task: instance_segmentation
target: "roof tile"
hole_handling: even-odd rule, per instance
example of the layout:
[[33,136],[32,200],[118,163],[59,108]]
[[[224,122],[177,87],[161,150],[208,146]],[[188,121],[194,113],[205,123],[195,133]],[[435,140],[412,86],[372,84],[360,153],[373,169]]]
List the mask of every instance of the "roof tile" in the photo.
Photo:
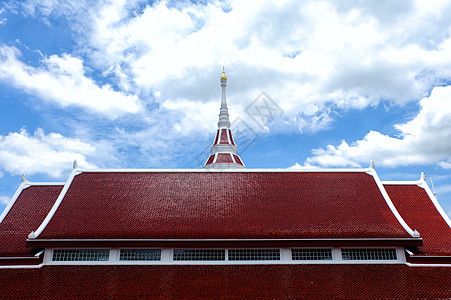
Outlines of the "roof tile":
[[0,275],[0,289],[5,299],[158,299],[178,298],[189,299],[207,298],[212,299],[224,298],[243,299],[298,299],[303,298],[326,299],[451,299],[451,267],[412,267],[397,264],[385,265],[375,264],[327,265],[222,265],[122,266],[45,266],[39,269],[2,269]]
[[120,238],[229,239],[233,238],[246,239],[337,238],[410,238],[409,234],[403,229],[390,210],[377,186],[373,177],[363,172],[87,172],[76,176],[59,208],[39,238]]
[[26,248],[26,240],[30,232],[37,229],[48,213],[58,197],[63,187],[62,185],[58,186],[47,185],[43,186],[34,185],[23,190],[6,216],[0,225],[0,256],[24,256],[31,255],[30,249]]
[[420,249],[428,255],[451,255],[451,229],[437,210],[426,192],[423,188],[416,185],[384,185],[396,208],[410,227],[417,230],[422,238],[424,245]]

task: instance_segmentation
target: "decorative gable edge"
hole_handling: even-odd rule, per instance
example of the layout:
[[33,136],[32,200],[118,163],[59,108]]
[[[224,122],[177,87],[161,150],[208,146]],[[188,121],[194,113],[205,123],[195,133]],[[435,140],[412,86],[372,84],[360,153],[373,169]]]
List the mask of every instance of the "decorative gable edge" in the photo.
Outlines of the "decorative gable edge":
[[48,186],[59,185],[63,185],[66,183],[62,182],[31,182],[25,179],[23,179],[23,180],[19,186],[15,193],[0,216],[0,224],[1,224],[8,214],[14,205],[20,195],[21,195],[22,191],[31,186]]
[[382,182],[374,169],[370,167],[367,173],[373,177],[381,193],[390,209],[400,224],[411,236],[415,238],[419,238],[420,234],[417,230],[413,230],[404,220],[394,205],[385,189]]
[[436,197],[430,188],[425,180],[425,178],[422,172],[422,175],[419,180],[415,181],[382,181],[383,186],[384,185],[415,185],[425,190],[429,198],[441,216],[450,228],[451,228],[451,220],[449,216],[448,216],[438,201]]
[[[56,211],[64,198],[75,176],[81,174],[81,173],[78,169],[74,168],[71,173],[66,183],[63,183],[64,186],[60,194],[49,212],[44,220],[41,224],[36,230],[31,232],[28,237],[30,239],[34,239],[38,237],[49,223]],[[76,165],[73,166],[76,167]]]

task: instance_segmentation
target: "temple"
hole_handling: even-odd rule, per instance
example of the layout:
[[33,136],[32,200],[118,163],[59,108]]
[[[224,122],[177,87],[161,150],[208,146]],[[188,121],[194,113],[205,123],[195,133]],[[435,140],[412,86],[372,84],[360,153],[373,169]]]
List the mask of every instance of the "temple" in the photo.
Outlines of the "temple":
[[66,182],[29,182],[25,177],[0,218],[0,288],[2,297],[11,299],[28,298],[88,299],[93,298],[123,299],[138,298],[331,298],[346,299],[391,298],[401,299],[424,298],[451,298],[451,222],[426,183],[424,173],[415,181],[381,181],[372,163],[368,168],[295,170],[281,169],[246,169],[231,132],[226,96],[227,77],[224,70],[220,78],[222,93],[218,127],[211,149],[203,169],[132,169],[84,170],[75,165]]

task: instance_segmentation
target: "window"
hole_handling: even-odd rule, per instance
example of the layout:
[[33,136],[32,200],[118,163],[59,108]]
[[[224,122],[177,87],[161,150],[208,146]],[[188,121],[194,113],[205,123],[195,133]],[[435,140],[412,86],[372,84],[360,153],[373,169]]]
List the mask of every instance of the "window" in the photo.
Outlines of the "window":
[[109,249],[58,249],[53,251],[53,255],[52,260],[55,261],[109,261]]
[[[90,262],[94,264],[147,264],[151,265],[170,264],[177,265],[191,263],[198,264],[278,264],[282,263],[293,264],[342,263],[346,264],[360,262],[375,264],[379,263],[402,262],[406,261],[401,248],[343,248],[339,247],[321,248],[291,248],[287,247],[267,249],[263,248],[246,248],[223,249],[199,248],[195,249],[165,248],[157,249],[136,247],[131,249],[110,248],[84,249],[77,248],[73,249],[46,249],[43,263],[68,264],[74,265],[77,261],[84,265]],[[396,255],[399,250],[400,256]]]
[[295,260],[332,260],[332,253],[331,249],[293,249],[291,250],[292,254],[292,259]]
[[225,261],[225,249],[174,249],[173,256],[173,261]]
[[396,249],[342,249],[342,259],[345,260],[397,260]]
[[159,249],[121,249],[120,252],[120,258],[118,258],[122,261],[160,261],[161,259],[161,250]]
[[280,260],[280,249],[230,249],[229,252],[229,261],[241,261],[262,260]]

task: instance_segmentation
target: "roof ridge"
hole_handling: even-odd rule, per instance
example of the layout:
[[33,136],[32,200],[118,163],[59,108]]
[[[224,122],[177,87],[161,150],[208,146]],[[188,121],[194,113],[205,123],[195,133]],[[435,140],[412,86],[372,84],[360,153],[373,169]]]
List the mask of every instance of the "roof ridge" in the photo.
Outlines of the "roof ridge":
[[302,170],[283,168],[267,168],[257,169],[259,168],[251,169],[185,169],[136,169],[130,168],[132,169],[77,169],[78,172],[83,173],[101,173],[114,172],[133,173],[131,172],[140,173],[148,173],[173,172],[177,173],[190,172],[207,173],[216,172],[221,173],[221,172],[244,173],[256,173],[260,172],[263,173],[267,172],[282,173],[318,173],[322,172],[327,173],[356,173],[360,172],[365,173],[369,173],[371,169],[367,168],[351,168],[347,169],[343,168],[337,169],[300,169]]

